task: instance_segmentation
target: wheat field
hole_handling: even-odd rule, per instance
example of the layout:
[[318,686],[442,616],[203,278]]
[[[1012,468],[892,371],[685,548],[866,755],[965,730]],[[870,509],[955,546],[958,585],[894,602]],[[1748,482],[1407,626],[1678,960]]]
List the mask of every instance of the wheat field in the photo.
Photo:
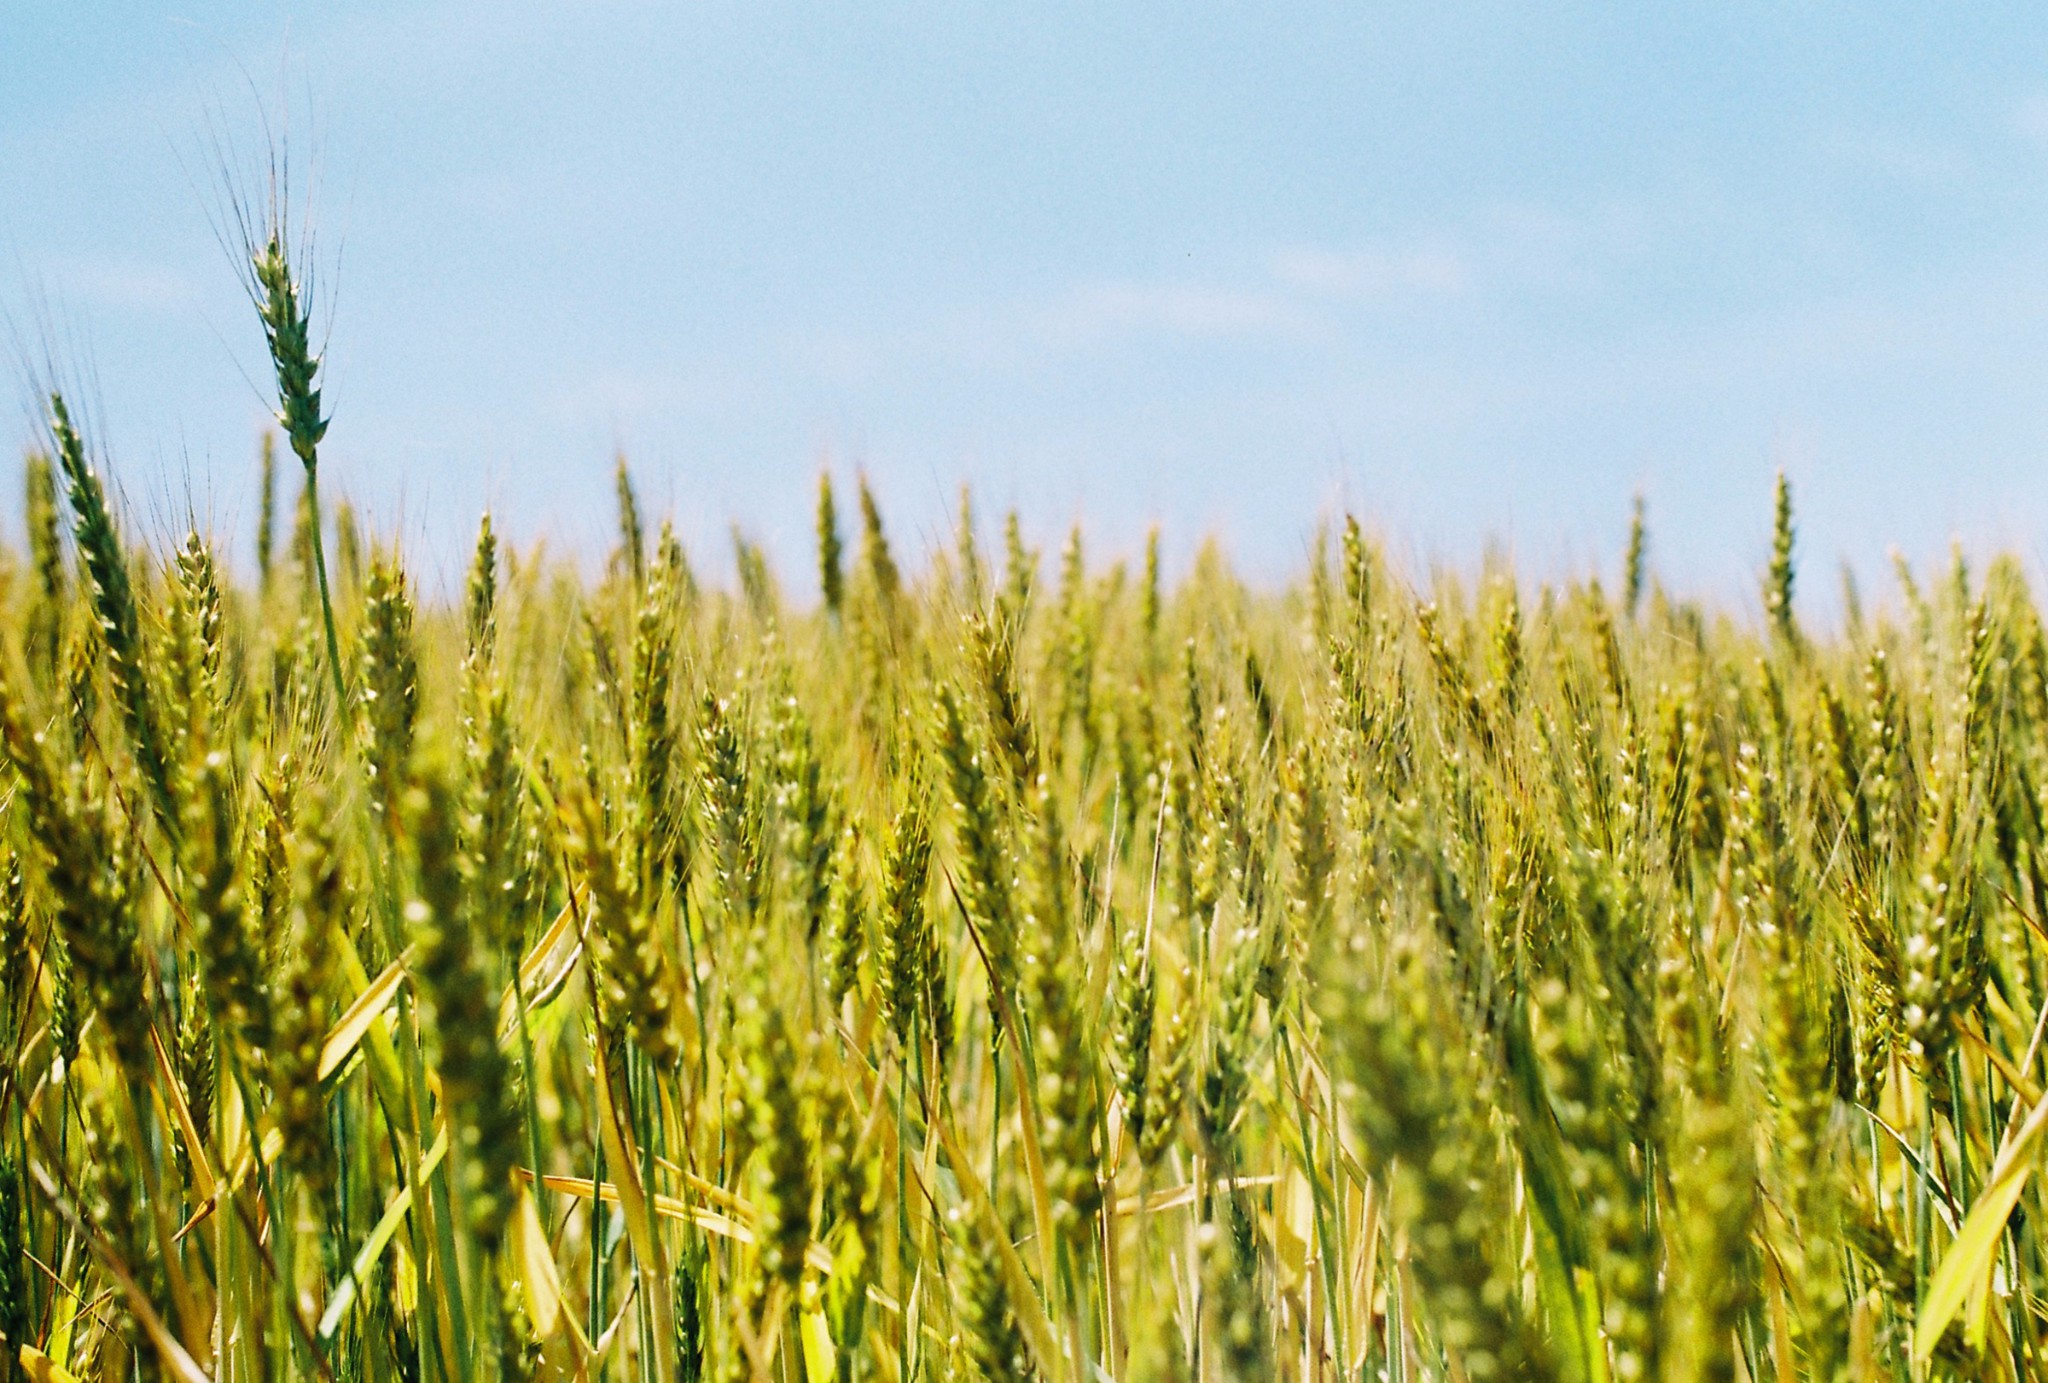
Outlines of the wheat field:
[[815,605],[786,599],[762,551],[736,537],[737,580],[701,575],[667,525],[650,526],[620,463],[617,544],[601,577],[501,546],[484,517],[460,602],[423,604],[400,552],[318,493],[325,416],[301,286],[277,235],[250,244],[249,280],[277,380],[277,445],[264,444],[256,570],[238,581],[208,534],[145,533],[110,506],[106,463],[53,390],[22,500],[27,544],[0,564],[0,1373],[38,1379],[516,1381],[1511,1380],[2033,1379],[2048,1371],[2041,1147],[2048,1120],[2048,636],[2015,561],[1954,568],[1823,637],[1796,617],[1792,498],[1780,480],[1759,620],[1681,600],[1654,580],[1640,509],[1618,581],[1529,586],[1503,565],[1417,580],[1346,518],[1286,590],[1247,587],[1213,548],[1169,589],[1153,541],[1139,570],[1089,565],[1078,529],[1045,557],[1011,516],[985,552],[965,496],[955,544],[906,568],[865,483],[820,478]]

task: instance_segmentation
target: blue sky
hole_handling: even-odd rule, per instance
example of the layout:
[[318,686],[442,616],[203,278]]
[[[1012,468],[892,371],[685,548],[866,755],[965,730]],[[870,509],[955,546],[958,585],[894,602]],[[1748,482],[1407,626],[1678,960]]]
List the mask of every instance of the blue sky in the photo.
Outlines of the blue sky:
[[870,473],[905,546],[940,540],[963,480],[989,516],[1014,503],[1048,545],[1078,516],[1100,553],[1130,552],[1157,520],[1180,555],[1213,532],[1258,576],[1298,569],[1318,517],[1352,507],[1419,564],[1505,546],[1539,576],[1615,566],[1632,492],[1646,493],[1659,571],[1688,590],[1746,598],[1766,552],[1771,472],[1794,478],[1810,599],[1829,603],[1840,558],[1880,584],[1889,546],[1938,561],[1952,540],[2042,558],[2048,487],[2048,10],[2004,5],[1223,5],[284,3],[15,0],[0,13],[0,305],[18,325],[47,314],[88,364],[110,466],[138,523],[166,532],[192,512],[247,551],[261,339],[210,227],[209,127],[254,151],[266,111],[310,168],[335,416],[322,477],[414,547],[429,575],[458,569],[474,513],[488,503],[515,534],[587,552],[609,541],[611,453],[623,446],[650,503],[673,510],[705,568],[724,568],[733,521],[763,540],[792,584],[808,586],[810,488],[821,460]]

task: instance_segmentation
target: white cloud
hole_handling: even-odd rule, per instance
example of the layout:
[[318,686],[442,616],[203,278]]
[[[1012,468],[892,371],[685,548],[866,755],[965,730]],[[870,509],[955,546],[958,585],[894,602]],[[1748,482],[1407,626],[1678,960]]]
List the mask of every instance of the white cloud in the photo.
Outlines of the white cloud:
[[1471,286],[1471,269],[1461,255],[1439,247],[1396,251],[1373,248],[1345,251],[1303,247],[1286,250],[1275,257],[1271,267],[1274,278],[1292,288],[1323,295],[1349,297],[1378,297],[1396,294],[1444,296],[1462,293]]
[[200,300],[199,289],[188,276],[165,266],[129,259],[94,257],[61,259],[51,266],[51,279],[60,297],[114,309],[161,311],[186,308]]
[[1223,285],[1141,280],[1083,280],[1048,291],[962,305],[894,329],[843,327],[798,333],[784,344],[788,359],[840,388],[867,386],[940,366],[994,377],[1055,366],[1083,357],[1098,358],[1126,348],[1171,345],[1266,344],[1316,335],[1323,327],[1318,317],[1298,302],[1259,284]]
[[2014,113],[2014,124],[2021,135],[2037,143],[2048,144],[2048,94],[2039,94],[2027,98],[2021,102]]
[[616,419],[710,411],[730,413],[769,405],[774,399],[760,372],[718,361],[681,361],[642,368],[600,369],[590,371],[548,394],[547,401],[554,416],[563,423],[598,417]]
[[1087,345],[1126,337],[1153,335],[1209,340],[1297,335],[1311,327],[1309,319],[1285,299],[1263,290],[1154,282],[1128,281],[1082,284],[1026,309],[1024,316],[1036,333],[1050,344]]
[[[1968,158],[1955,148],[1921,136],[1886,130],[1869,129],[1852,131],[1836,131],[1815,141],[1814,150],[1822,157],[1848,169],[1906,183],[1943,184],[1956,180],[1970,172]],[[2048,134],[2048,123],[2044,123],[2043,131]]]

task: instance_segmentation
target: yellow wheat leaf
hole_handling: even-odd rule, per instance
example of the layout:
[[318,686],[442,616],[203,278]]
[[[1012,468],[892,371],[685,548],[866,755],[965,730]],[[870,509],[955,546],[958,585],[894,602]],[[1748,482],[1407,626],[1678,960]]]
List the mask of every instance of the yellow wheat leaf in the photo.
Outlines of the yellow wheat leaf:
[[830,1383],[837,1378],[836,1352],[825,1316],[821,1310],[814,1308],[803,1312],[800,1330],[807,1383]]
[[522,1189],[517,1213],[512,1224],[516,1257],[520,1265],[529,1319],[538,1336],[544,1339],[553,1337],[562,1317],[562,1291],[557,1267],[533,1195]]
[[48,1356],[31,1345],[23,1344],[18,1350],[18,1358],[26,1375],[35,1383],[80,1383],[75,1376]]
[[323,1082],[340,1069],[360,1044],[372,1025],[386,1010],[396,995],[404,976],[404,956],[390,963],[357,997],[330,1032],[322,1046],[317,1075]]
[[1988,1301],[1989,1280],[1996,1263],[1996,1251],[2006,1225],[2021,1196],[2034,1165],[2032,1153],[2048,1123],[2048,1098],[2042,1099],[2000,1151],[1988,1180],[1930,1281],[1915,1326],[1912,1350],[1917,1361],[1929,1360],[1934,1347],[1965,1302],[1974,1295]]

